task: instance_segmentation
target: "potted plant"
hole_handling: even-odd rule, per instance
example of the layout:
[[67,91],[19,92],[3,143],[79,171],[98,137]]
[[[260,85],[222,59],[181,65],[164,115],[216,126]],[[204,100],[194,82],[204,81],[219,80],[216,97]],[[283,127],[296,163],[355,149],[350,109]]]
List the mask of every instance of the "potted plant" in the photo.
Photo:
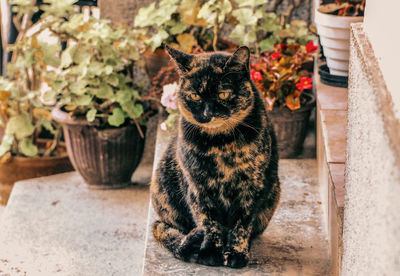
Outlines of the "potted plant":
[[[51,115],[48,107],[44,106],[36,98],[35,92],[26,90],[24,86],[19,86],[18,82],[0,78],[0,121],[4,131],[0,146],[0,184],[12,184],[16,181],[70,171],[73,169],[69,161],[64,143],[60,143],[61,130],[58,124],[51,120]],[[43,135],[45,131],[47,135]],[[45,136],[48,138],[40,138]]]
[[11,4],[18,4],[13,7],[15,14],[14,19],[19,35],[14,45],[8,47],[13,53],[11,62],[7,66],[8,79],[0,77],[0,124],[3,131],[0,147],[0,184],[12,184],[19,180],[54,174],[73,170],[69,161],[64,144],[60,142],[62,133],[59,124],[52,120],[49,106],[44,105],[41,99],[42,78],[47,67],[57,65],[59,61],[56,54],[60,47],[55,45],[51,45],[38,40],[41,29],[30,36],[26,35],[33,23],[28,18],[36,11],[36,7],[12,1]]
[[275,45],[275,51],[271,52],[266,52],[258,57],[253,57],[250,65],[251,71],[251,78],[259,90],[266,105],[269,117],[274,126],[278,142],[279,153],[281,158],[291,158],[296,156],[301,153],[311,112],[315,104],[315,99],[312,93],[305,93],[312,90],[312,74],[304,65],[313,60],[313,54],[318,48],[312,40],[305,45],[297,43],[280,43]]
[[47,28],[67,45],[61,54],[61,61],[56,72],[47,72],[45,80],[49,87],[44,96],[46,100],[56,99],[58,105],[52,112],[53,118],[62,124],[64,132],[68,153],[75,168],[82,176],[86,183],[92,187],[101,188],[119,188],[130,184],[131,177],[139,162],[143,151],[146,116],[142,99],[140,95],[140,88],[133,80],[132,68],[134,61],[138,61],[140,54],[140,42],[137,38],[136,33],[121,25],[115,26],[108,21],[74,12],[71,1],[48,0],[46,5],[42,7],[44,12],[42,17],[47,19],[43,24],[43,28]]
[[167,44],[182,51],[191,53],[200,49],[205,51],[214,50],[224,50],[237,48],[233,43],[223,39],[219,35],[221,26],[226,22],[233,18],[231,15],[232,7],[231,1],[227,0],[220,1],[216,0],[201,1],[199,0],[162,0],[157,5],[155,1],[147,7],[141,8],[136,16],[134,24],[136,29],[141,31],[144,40],[148,48],[144,55],[146,71],[151,79],[155,77],[161,68],[168,65],[169,58],[162,48],[162,44]]
[[349,58],[350,36],[350,27],[351,23],[362,22],[364,13],[365,0],[336,0],[336,3],[323,5],[318,8],[315,15],[315,20],[320,38],[320,40],[330,73],[330,74],[340,76],[348,76]]

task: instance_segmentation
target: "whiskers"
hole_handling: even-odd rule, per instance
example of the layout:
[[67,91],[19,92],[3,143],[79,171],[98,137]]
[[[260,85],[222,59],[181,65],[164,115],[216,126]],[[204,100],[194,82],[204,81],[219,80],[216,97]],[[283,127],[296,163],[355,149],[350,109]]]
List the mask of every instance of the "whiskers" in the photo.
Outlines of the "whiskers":
[[229,120],[232,120],[236,122],[237,124],[235,125],[242,125],[249,128],[253,130],[258,134],[260,134],[260,133],[259,129],[255,128],[254,126],[250,125],[249,124],[242,121],[238,120],[234,118],[230,118]]

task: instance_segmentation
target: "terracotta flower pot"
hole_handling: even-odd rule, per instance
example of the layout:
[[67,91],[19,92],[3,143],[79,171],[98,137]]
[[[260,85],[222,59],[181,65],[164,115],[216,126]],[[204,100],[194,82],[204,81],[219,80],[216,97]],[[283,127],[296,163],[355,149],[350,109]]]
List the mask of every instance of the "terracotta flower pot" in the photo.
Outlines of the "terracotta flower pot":
[[268,111],[268,115],[274,127],[277,139],[279,154],[279,158],[294,158],[302,152],[303,145],[306,135],[310,115],[315,105],[315,98],[313,95],[306,93],[302,93],[307,99],[307,103],[297,110],[292,111],[285,107],[283,108],[275,108],[271,111]]
[[[101,128],[96,125],[96,122],[90,123],[85,119],[81,118],[72,118],[65,112],[58,108],[56,108],[52,111],[52,115],[55,120],[63,124],[63,128],[68,154],[74,167],[81,175],[86,183],[92,187],[105,189],[116,188],[121,188],[130,184],[132,175],[141,160],[144,144],[144,140],[140,135],[136,125],[129,125],[117,128]],[[146,128],[142,127],[144,134]]]
[[[17,156],[13,157],[8,161],[4,163],[0,164],[0,184],[10,185],[16,182],[21,180],[45,176],[71,171],[74,170],[68,158],[66,151],[64,150],[59,156],[39,157],[23,157]],[[60,144],[59,147],[63,147],[65,150],[65,144]]]

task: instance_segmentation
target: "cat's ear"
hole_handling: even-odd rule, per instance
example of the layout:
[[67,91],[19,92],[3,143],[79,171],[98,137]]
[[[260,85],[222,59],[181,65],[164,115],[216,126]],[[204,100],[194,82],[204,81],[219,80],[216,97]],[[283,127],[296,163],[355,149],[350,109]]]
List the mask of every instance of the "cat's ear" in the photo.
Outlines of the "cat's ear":
[[171,47],[167,45],[165,45],[165,48],[170,57],[174,60],[175,63],[178,67],[181,72],[187,72],[191,70],[190,65],[190,64],[194,57],[194,55],[188,54]]
[[228,60],[224,66],[224,70],[237,71],[248,71],[249,68],[250,52],[249,48],[245,46],[241,46],[236,50]]

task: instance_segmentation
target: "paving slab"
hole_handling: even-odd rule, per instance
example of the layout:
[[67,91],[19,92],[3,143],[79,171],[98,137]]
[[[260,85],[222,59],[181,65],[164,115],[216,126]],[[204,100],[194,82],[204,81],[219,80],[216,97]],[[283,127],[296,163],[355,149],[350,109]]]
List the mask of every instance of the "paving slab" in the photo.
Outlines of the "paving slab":
[[0,220],[0,275],[97,275],[141,275],[143,259],[149,196],[147,185],[138,185],[119,190],[97,190],[89,189],[80,176],[76,172],[72,172],[16,183]]
[[[323,215],[317,181],[317,164],[315,159],[303,159],[301,160],[280,160],[280,175],[282,184],[282,196],[280,205],[268,228],[263,235],[254,241],[250,254],[250,261],[248,266],[242,269],[233,269],[222,267],[209,267],[191,263],[186,263],[176,259],[165,249],[160,246],[154,239],[151,233],[150,223],[157,218],[151,206],[149,213],[149,219],[143,275],[244,275],[248,276],[255,275],[330,275],[330,262],[328,250],[329,246],[327,233],[323,224],[326,220]],[[159,151],[166,145],[157,145],[156,161],[160,155]]]

